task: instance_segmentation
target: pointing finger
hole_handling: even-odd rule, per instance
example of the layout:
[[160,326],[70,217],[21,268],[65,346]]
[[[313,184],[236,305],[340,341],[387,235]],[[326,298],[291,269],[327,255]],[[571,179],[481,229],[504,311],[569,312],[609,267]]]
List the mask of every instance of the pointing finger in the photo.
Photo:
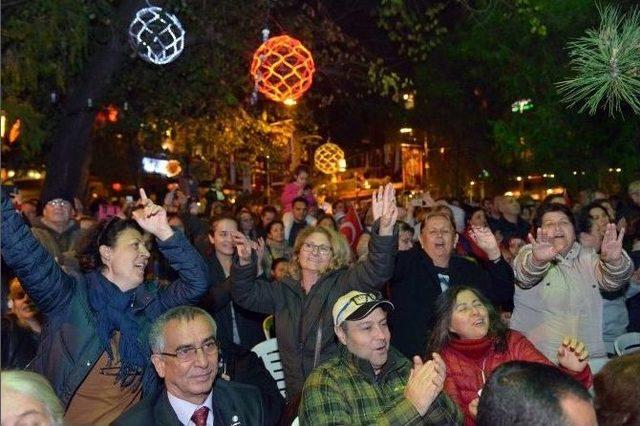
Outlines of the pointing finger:
[[148,199],[145,191],[144,188],[141,187],[139,190],[141,202],[142,201],[146,203],[146,202]]

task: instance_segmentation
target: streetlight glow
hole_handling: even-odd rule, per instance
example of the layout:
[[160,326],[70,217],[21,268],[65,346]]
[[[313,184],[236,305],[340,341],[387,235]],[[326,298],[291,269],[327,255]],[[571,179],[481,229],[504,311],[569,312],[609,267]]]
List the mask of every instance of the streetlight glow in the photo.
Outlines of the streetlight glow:
[[412,133],[413,131],[413,129],[408,127],[404,127],[399,130],[399,131],[401,134],[405,134]]

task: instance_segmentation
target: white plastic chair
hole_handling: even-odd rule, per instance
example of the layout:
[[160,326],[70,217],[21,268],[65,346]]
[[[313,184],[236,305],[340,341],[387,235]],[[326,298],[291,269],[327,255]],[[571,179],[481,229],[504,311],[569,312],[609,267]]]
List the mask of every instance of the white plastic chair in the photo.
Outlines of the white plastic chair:
[[276,338],[271,338],[256,345],[252,350],[257,356],[263,360],[266,368],[275,380],[282,395],[286,398],[286,386],[284,380],[284,374],[281,362]]
[[619,356],[633,352],[640,351],[640,332],[631,332],[618,336],[614,341],[614,348],[617,355]]
[[274,330],[274,316],[273,314],[268,316],[263,320],[262,326],[265,337],[266,340],[271,339],[271,332],[273,328]]

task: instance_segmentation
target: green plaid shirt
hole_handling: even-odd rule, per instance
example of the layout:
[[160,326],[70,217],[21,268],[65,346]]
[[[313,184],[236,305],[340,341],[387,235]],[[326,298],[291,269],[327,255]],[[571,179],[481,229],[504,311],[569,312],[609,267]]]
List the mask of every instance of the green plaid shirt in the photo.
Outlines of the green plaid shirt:
[[403,395],[412,365],[409,361],[394,349],[390,348],[388,359],[380,374],[376,377],[369,362],[349,353],[343,345],[340,353],[316,368],[305,382],[299,412],[300,425],[461,425],[463,420],[462,414],[455,403],[442,391],[431,405],[425,416],[421,417],[415,408]]

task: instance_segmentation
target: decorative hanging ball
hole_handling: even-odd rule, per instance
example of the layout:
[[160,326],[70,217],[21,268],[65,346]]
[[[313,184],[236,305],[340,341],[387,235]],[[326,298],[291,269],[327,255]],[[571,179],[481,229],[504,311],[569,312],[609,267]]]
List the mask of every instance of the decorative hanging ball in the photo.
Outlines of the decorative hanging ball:
[[180,162],[177,160],[169,160],[167,163],[165,173],[167,177],[174,177],[181,173],[182,172],[182,168]]
[[300,41],[291,37],[285,35],[269,38],[254,53],[250,71],[259,91],[272,100],[291,105],[310,88],[315,70],[315,65],[310,51],[302,45]]
[[139,56],[146,61],[158,65],[163,65],[171,62],[181,54],[184,48],[185,31],[176,16],[165,11],[159,7],[153,6],[139,10],[129,27],[129,31],[130,43]]
[[314,154],[314,164],[317,169],[326,174],[333,174],[339,172],[341,160],[345,160],[344,152],[338,145],[328,142],[317,148]]

